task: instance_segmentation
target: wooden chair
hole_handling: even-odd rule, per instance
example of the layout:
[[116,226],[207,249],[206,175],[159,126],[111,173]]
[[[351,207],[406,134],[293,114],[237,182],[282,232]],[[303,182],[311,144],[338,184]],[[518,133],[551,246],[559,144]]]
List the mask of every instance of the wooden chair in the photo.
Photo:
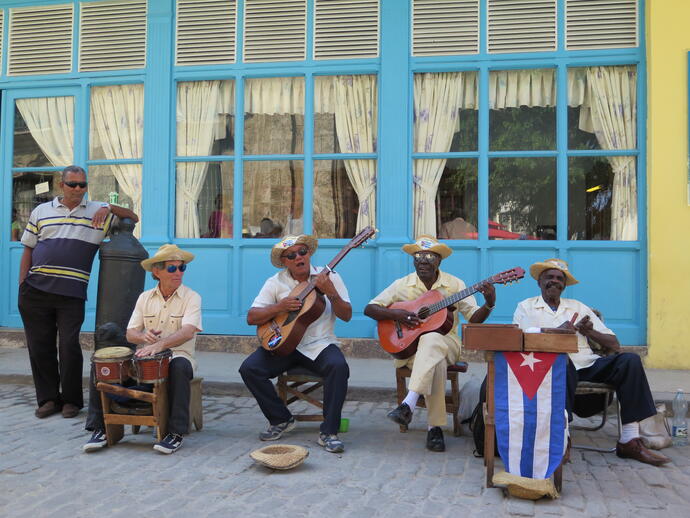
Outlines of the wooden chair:
[[[153,392],[134,390],[102,382],[98,382],[96,387],[100,392],[108,446],[112,446],[121,440],[124,435],[124,425],[132,425],[132,433],[137,434],[142,425],[156,427],[156,439],[158,443],[167,435],[169,411],[167,389],[167,381],[154,383]],[[127,397],[151,404],[151,415],[136,415],[115,413],[112,409],[112,401],[105,393]],[[190,433],[192,423],[198,432],[203,428],[202,385],[203,378],[195,378],[190,381]]]
[[314,414],[292,414],[297,421],[307,421],[318,422],[323,421],[323,402],[309,394],[323,386],[323,378],[311,371],[301,367],[295,367],[278,376],[276,384],[278,395],[287,406],[297,401],[304,401],[318,408],[321,412]]
[[[447,366],[447,379],[451,384],[451,389],[450,394],[446,394],[446,412],[452,416],[453,422],[453,432],[455,436],[460,436],[460,422],[458,412],[460,401],[458,377],[458,373],[463,373],[467,371],[468,367],[467,362],[457,362],[456,364]],[[407,393],[406,378],[411,377],[411,370],[407,367],[401,367],[396,369],[396,380],[397,396],[398,406],[402,403]],[[420,396],[416,406],[426,408],[424,397]],[[407,432],[408,428],[406,425],[400,425],[400,432]]]
[[[598,413],[601,413],[601,420],[598,425],[593,426],[575,425],[571,425],[572,429],[587,431],[595,431],[600,429],[606,424],[608,415],[608,408],[615,395],[615,387],[604,383],[600,383],[581,381],[576,386],[575,396],[596,395],[601,395],[603,406]],[[603,452],[608,453],[615,452],[617,446],[606,448],[602,448],[577,444],[573,444],[571,447],[586,450]],[[619,404],[616,398],[615,405],[615,411],[619,431],[621,425]]]

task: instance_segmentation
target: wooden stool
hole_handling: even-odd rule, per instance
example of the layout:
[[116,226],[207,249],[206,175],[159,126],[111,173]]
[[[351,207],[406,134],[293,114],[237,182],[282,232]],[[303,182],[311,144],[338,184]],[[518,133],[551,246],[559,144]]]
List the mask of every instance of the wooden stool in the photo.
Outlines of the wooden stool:
[[[451,382],[451,393],[446,395],[446,412],[452,415],[453,421],[453,432],[455,436],[460,436],[460,421],[458,415],[460,400],[458,378],[458,373],[466,372],[468,368],[467,362],[457,362],[456,364],[447,366],[447,380]],[[398,406],[402,403],[407,393],[406,383],[405,379],[411,377],[411,370],[407,367],[401,367],[396,369],[396,378],[397,396]],[[417,403],[417,407],[426,408],[424,397],[421,395]],[[405,425],[400,425],[400,432],[407,432],[409,426]]]
[[[323,421],[323,403],[309,394],[315,390],[323,386],[323,378],[309,370],[301,367],[297,367],[288,370],[286,373],[279,375],[276,383],[278,394],[281,399],[288,406],[296,401],[301,400],[320,409],[320,413],[316,414],[292,414],[297,421]],[[291,395],[288,399],[288,393]]]

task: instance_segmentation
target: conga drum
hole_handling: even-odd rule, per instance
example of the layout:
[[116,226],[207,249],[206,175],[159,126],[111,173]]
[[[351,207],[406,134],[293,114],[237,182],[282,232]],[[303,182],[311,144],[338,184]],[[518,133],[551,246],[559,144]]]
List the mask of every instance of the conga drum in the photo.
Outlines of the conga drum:
[[168,376],[169,364],[172,354],[171,350],[166,350],[151,356],[139,357],[134,357],[133,361],[134,365],[134,376],[139,384],[150,384],[166,380]]
[[116,347],[109,347],[100,349],[94,352],[91,358],[97,381],[114,384],[121,384],[130,377],[132,350],[128,347],[118,346]]

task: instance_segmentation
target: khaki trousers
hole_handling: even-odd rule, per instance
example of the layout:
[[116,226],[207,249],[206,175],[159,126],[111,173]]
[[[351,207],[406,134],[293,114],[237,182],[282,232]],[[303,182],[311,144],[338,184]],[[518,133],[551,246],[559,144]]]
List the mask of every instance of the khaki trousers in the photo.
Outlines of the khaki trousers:
[[447,420],[445,399],[446,389],[447,366],[453,364],[458,360],[461,349],[460,343],[449,336],[436,333],[427,333],[420,337],[416,354],[405,360],[395,360],[396,368],[406,366],[412,369],[408,389],[424,395],[428,412],[428,426],[446,426]]

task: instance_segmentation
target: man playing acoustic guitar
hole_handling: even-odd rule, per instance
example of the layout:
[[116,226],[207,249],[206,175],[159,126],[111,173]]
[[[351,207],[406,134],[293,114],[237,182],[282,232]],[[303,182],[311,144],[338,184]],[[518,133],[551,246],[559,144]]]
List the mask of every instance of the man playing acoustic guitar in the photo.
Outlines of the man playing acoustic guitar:
[[337,453],[344,451],[344,446],[338,437],[342,407],[346,398],[349,368],[334,333],[336,317],[346,322],[351,319],[352,311],[347,290],[341,277],[335,272],[312,266],[310,260],[318,245],[317,239],[311,235],[286,236],[271,250],[271,263],[282,270],[266,281],[247,314],[247,324],[260,326],[285,313],[302,311],[302,303],[291,293],[299,284],[313,279],[317,290],[326,296],[324,312],[307,327],[301,340],[294,351],[284,355],[260,347],[244,360],[239,370],[244,382],[256,399],[269,424],[268,429],[260,434],[261,441],[274,441],[295,427],[295,419],[277,394],[271,379],[298,365],[324,377],[324,420],[321,425],[318,443],[330,452]]
[[[461,300],[456,304],[459,311],[453,311],[453,328],[445,335],[438,332],[430,332],[420,335],[416,354],[408,358],[395,360],[395,367],[409,366],[411,370],[408,394],[402,403],[388,414],[388,418],[401,425],[408,425],[411,421],[413,412],[420,394],[424,395],[428,411],[428,430],[426,442],[427,450],[439,452],[446,451],[442,428],[447,422],[445,400],[446,372],[447,366],[453,364],[459,359],[462,344],[457,332],[459,312],[471,323],[482,323],[489,315],[495,304],[496,296],[494,286],[486,281],[478,287],[485,299],[485,305],[478,307],[473,295]],[[431,290],[436,290],[446,297],[466,289],[463,281],[439,269],[440,263],[452,253],[452,249],[429,236],[420,236],[415,243],[403,246],[402,250],[414,257],[415,272],[395,281],[382,292],[369,302],[364,311],[366,315],[378,321],[391,319],[408,328],[413,328],[423,323],[417,314],[406,310],[388,308],[392,303],[413,300]]]

